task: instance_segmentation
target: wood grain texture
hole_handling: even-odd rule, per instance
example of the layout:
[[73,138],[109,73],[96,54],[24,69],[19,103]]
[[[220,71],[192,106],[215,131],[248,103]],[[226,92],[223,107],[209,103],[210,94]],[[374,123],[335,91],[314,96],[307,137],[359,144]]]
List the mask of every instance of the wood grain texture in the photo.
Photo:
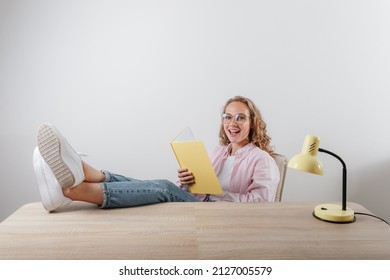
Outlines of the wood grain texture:
[[[0,259],[164,259],[390,259],[390,226],[380,220],[367,216],[357,216],[357,222],[350,224],[332,224],[315,219],[312,215],[315,203],[164,203],[146,206],[118,209],[102,210],[93,205],[85,203],[74,203],[55,213],[47,213],[40,203],[31,203],[22,207],[0,224]],[[367,209],[355,203],[347,205],[356,211],[370,213]]]

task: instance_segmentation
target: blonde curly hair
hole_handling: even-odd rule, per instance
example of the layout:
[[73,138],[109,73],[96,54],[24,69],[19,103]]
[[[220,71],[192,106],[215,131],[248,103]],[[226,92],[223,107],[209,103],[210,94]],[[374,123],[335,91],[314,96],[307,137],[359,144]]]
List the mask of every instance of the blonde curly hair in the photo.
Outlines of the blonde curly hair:
[[[240,102],[246,105],[249,109],[250,114],[251,128],[249,134],[249,142],[253,144],[263,150],[272,155],[273,152],[270,146],[271,137],[268,135],[267,130],[266,124],[262,117],[261,113],[253,101],[248,98],[241,96],[236,96],[229,99],[224,106],[222,113],[224,113],[228,105],[233,102]],[[219,141],[222,146],[227,146],[230,142],[225,132],[223,122],[221,122],[219,136]]]

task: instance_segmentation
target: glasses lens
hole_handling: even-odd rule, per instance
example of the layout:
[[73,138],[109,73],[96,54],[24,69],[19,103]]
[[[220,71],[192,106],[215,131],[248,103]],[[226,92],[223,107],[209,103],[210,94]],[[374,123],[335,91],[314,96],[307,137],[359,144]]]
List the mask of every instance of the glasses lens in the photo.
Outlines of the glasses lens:
[[232,116],[229,114],[224,113],[223,115],[222,113],[222,119],[225,124],[229,124],[232,120],[233,116]]
[[243,124],[245,122],[246,118],[246,116],[242,114],[237,114],[235,117],[235,119],[236,123],[241,124]]

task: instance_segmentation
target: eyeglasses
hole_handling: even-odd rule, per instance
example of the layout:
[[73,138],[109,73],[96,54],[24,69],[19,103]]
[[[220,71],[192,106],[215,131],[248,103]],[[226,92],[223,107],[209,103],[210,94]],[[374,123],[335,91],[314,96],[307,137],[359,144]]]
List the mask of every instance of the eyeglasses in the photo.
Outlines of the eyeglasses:
[[233,118],[235,122],[240,125],[244,123],[245,123],[248,117],[246,115],[242,114],[237,114],[234,116],[230,115],[232,114],[225,113],[223,114],[222,115],[222,120],[224,124],[230,124],[232,122]]

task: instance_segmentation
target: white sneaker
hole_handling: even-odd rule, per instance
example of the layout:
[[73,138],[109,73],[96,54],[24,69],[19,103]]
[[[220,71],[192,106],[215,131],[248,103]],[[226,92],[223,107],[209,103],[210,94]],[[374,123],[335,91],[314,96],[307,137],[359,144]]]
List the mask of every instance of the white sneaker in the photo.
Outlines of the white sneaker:
[[38,146],[40,153],[47,164],[52,171],[55,177],[62,188],[72,187],[78,185],[84,181],[84,175],[81,158],[54,126],[50,124],[43,124],[38,131]]
[[70,203],[72,200],[68,198],[63,195],[62,189],[50,168],[42,157],[39,151],[38,147],[36,147],[33,154],[33,165],[36,178],[39,188],[42,203],[46,210],[50,212],[53,211]]

